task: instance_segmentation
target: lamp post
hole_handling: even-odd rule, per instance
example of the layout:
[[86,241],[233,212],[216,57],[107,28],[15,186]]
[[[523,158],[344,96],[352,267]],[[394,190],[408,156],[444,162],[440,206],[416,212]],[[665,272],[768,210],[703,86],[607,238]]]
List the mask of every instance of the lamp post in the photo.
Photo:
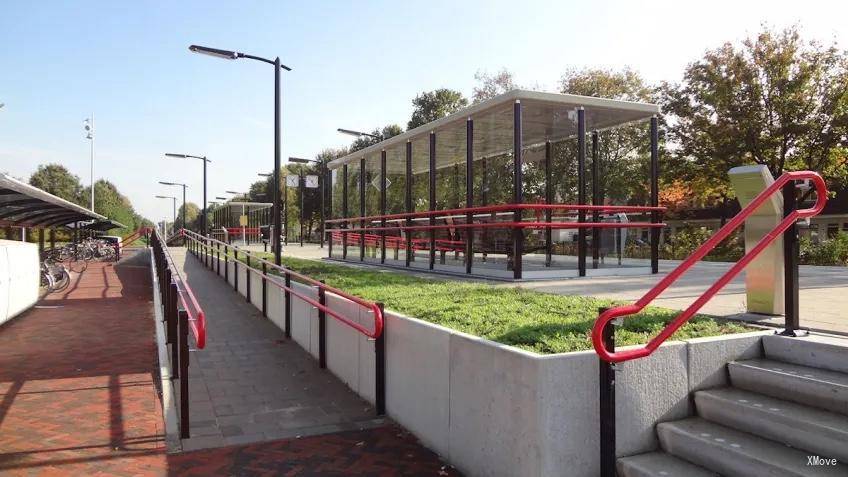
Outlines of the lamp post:
[[183,192],[182,196],[183,200],[182,213],[182,228],[186,228],[186,223],[187,225],[186,218],[186,191],[187,185],[183,183],[177,183],[171,182],[159,181],[159,183],[163,185],[174,186],[181,186]]
[[84,129],[86,133],[86,137],[90,142],[90,177],[91,181],[90,202],[90,210],[94,213],[94,190],[95,186],[94,181],[94,114],[92,113],[90,118],[86,118],[84,121]]
[[207,205],[207,163],[212,162],[204,156],[198,156],[185,154],[165,153],[165,157],[182,158],[191,158],[198,159],[203,161],[203,206],[201,214],[200,226],[202,235],[207,237],[207,225],[206,221]]
[[[196,45],[190,45],[189,50],[195,53],[203,54],[219,58],[231,60],[242,58],[257,60],[274,66],[275,85],[274,112],[275,121],[274,132],[275,138],[274,169],[274,185],[273,198],[274,220],[274,230],[280,231],[279,186],[280,154],[281,150],[280,143],[280,68],[290,72],[292,69],[280,63],[280,58],[276,57],[274,61],[264,58],[239,52],[212,48]],[[274,245],[275,264],[281,265],[281,254],[279,234],[275,232]]]
[[[320,247],[323,248],[324,242],[324,182],[323,178],[324,174],[324,165],[323,161],[293,157],[289,157],[289,162],[301,164],[313,163],[318,165],[319,170],[318,179],[318,185],[320,197],[319,222],[320,236]],[[299,174],[300,214],[300,245],[303,246],[303,242],[304,202],[304,191],[305,185],[302,166],[299,170]]]
[[[155,195],[156,198],[165,199],[172,199],[173,203],[173,224],[172,228],[176,228],[176,202],[177,198],[174,196]],[[167,235],[167,231],[166,229],[166,233]]]

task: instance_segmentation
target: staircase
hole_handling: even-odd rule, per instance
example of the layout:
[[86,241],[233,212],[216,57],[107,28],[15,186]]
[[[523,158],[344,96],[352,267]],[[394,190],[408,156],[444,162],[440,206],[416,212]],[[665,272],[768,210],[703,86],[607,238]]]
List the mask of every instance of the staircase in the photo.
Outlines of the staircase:
[[730,387],[698,391],[694,395],[696,416],[681,420],[657,424],[657,430],[661,451],[617,459],[617,473],[623,477],[683,476],[688,477],[715,476],[848,476],[848,339],[814,336],[799,338],[765,336],[763,340],[764,358],[727,363]]

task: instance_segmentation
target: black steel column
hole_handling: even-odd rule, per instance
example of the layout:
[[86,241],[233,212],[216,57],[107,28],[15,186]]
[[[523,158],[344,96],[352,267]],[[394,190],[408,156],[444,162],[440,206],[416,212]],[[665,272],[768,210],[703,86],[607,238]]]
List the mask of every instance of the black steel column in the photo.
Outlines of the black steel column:
[[[546,140],[545,147],[545,157],[544,161],[545,175],[545,203],[550,206],[553,202],[553,189],[552,158],[552,143]],[[545,233],[545,250],[546,254],[545,263],[545,267],[550,267],[552,263],[552,249],[553,245],[552,236],[552,229],[546,226]],[[549,208],[545,210],[545,221],[549,223],[552,222],[552,218],[553,210]]]
[[[615,377],[615,365],[599,358],[599,386],[600,446],[600,477],[615,477],[616,449]],[[606,348],[611,352],[615,351],[614,324],[610,321],[603,330],[603,338]],[[606,309],[601,307],[599,314],[603,313]]]
[[[375,402],[376,414],[379,416],[385,415],[386,411],[386,356],[385,349],[386,323],[385,316],[383,313],[383,328],[382,332],[375,340]],[[383,303],[376,303],[382,314],[384,310]]]
[[[586,165],[586,149],[585,138],[586,132],[585,115],[585,111],[581,106],[578,110],[578,159],[577,163],[578,169],[578,205],[586,205],[586,177],[585,173]],[[578,227],[578,272],[579,276],[586,276],[586,257],[587,253],[586,230],[583,226]],[[586,222],[586,215],[585,210],[578,211],[578,221],[581,225]]]
[[[386,196],[387,194],[386,187],[386,161],[387,159],[385,150],[382,150],[380,160],[380,215],[385,216],[387,212]],[[386,239],[385,234],[386,220],[383,216],[380,221],[382,230],[380,231],[381,245],[380,243],[381,251],[381,264],[385,263],[386,253]]]
[[38,231],[38,237],[39,257],[43,258],[45,241],[45,237],[44,228],[39,228]]
[[[473,158],[473,144],[474,134],[473,119],[469,117],[466,124],[466,208],[472,208],[474,200],[473,194],[474,177]],[[466,228],[466,247],[465,256],[466,274],[472,273],[473,258],[474,250],[473,244],[474,228]],[[473,224],[474,218],[474,214],[470,212],[466,216],[466,224]]]
[[[429,210],[432,212],[436,210],[436,136],[434,131],[431,131],[429,138]],[[429,231],[429,269],[434,269],[435,259],[435,229],[431,228]],[[429,217],[429,225],[435,226],[435,217],[432,213]]]
[[287,270],[284,274],[284,284],[285,288],[284,299],[284,319],[285,325],[284,330],[286,339],[291,337],[291,294],[289,290],[291,289],[291,275]]
[[[592,131],[592,205],[597,206],[602,204],[600,181],[599,135],[597,131]],[[601,231],[598,227],[592,228],[592,265],[593,269],[599,268]],[[595,209],[592,213],[592,222],[597,224],[600,220],[600,213]]]
[[188,313],[184,310],[178,311],[179,329],[179,359],[180,417],[180,430],[181,438],[185,439],[190,437],[190,422],[188,372],[189,360],[188,327]]
[[205,156],[202,160],[203,162],[203,209],[201,221],[202,233],[203,237],[207,236],[207,164],[207,160]]
[[[520,101],[516,100],[514,104],[514,132],[514,185],[514,204],[523,204],[523,176],[522,172],[523,148],[522,108]],[[515,226],[513,229],[513,269],[514,279],[521,279],[523,271],[524,230]],[[516,209],[514,213],[514,221],[519,223],[522,219],[522,209]]]
[[[650,153],[651,157],[650,161],[651,199],[651,206],[656,208],[659,204],[659,191],[658,178],[659,174],[658,159],[658,120],[657,116],[653,116],[650,120]],[[653,274],[658,274],[660,229],[653,226],[651,230],[651,268]],[[654,210],[651,214],[651,223],[659,223],[659,212]]]
[[[343,181],[342,214],[345,219],[349,218],[348,189],[348,165],[344,164],[342,169]],[[347,259],[347,240],[348,234],[344,230],[342,233],[342,258]],[[343,230],[349,228],[349,222],[345,221],[342,225]]]
[[366,162],[364,157],[360,161],[359,185],[360,215],[359,226],[361,230],[359,234],[359,242],[360,246],[359,257],[360,261],[364,261],[365,251],[365,222],[364,218],[366,213],[365,193],[366,189],[365,170]]
[[[280,70],[281,66],[279,56],[275,60],[275,93],[274,106],[275,130],[274,149],[273,192],[272,197],[273,201],[274,227],[274,247],[275,265],[281,265],[281,254],[280,233],[281,229],[280,218],[280,202],[279,198],[280,192],[281,146],[281,136],[280,131],[281,127],[280,108]],[[286,245],[287,243],[287,232],[286,234]]]
[[[785,328],[780,334],[786,336],[797,336],[800,325],[799,294],[799,252],[800,248],[797,223],[796,221],[783,233],[784,272]],[[796,187],[795,182],[791,181],[783,186],[783,209],[784,217],[790,216],[797,208]]]
[[[406,175],[405,204],[405,210],[407,214],[413,213],[412,190],[413,184],[412,161],[412,142],[407,140],[406,147]],[[410,262],[414,260],[414,252],[412,246],[412,233],[409,229],[405,231],[406,243],[406,249],[405,264],[408,268],[410,266]],[[405,222],[407,226],[412,226],[412,221],[411,217],[407,217]]]

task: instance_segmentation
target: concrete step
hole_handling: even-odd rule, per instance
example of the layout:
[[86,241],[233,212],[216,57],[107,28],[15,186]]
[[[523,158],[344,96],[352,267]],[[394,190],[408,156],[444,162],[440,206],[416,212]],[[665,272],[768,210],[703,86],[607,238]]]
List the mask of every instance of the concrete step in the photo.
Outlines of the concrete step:
[[809,453],[788,447],[782,444],[713,423],[699,417],[658,424],[657,430],[661,446],[667,453],[728,477],[775,476],[848,476],[848,464],[837,462],[833,465],[810,465]]
[[618,477],[671,477],[675,476],[698,477],[719,477],[717,474],[678,458],[664,452],[652,452],[617,459],[616,469]]
[[821,409],[848,415],[848,374],[766,359],[755,359],[727,363],[731,382],[734,387]]
[[848,416],[842,415],[755,393],[733,388],[725,388],[695,392],[695,402],[698,415],[709,421],[728,427],[788,445],[814,454],[836,458],[840,461],[848,463]]
[[839,372],[848,373],[848,338],[812,334],[804,337],[793,338],[776,335],[763,336],[763,343],[766,358],[805,366]]

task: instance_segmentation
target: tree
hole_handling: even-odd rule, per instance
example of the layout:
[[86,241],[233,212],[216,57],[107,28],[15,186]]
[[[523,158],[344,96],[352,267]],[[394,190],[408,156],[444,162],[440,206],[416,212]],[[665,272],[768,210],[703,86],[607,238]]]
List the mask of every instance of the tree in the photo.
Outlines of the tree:
[[824,46],[814,41],[803,41],[797,26],[780,31],[767,29],[737,45],[728,43],[706,53],[704,57],[688,66],[681,84],[666,84],[662,87],[664,108],[671,116],[669,135],[680,176],[689,180],[702,197],[725,198],[732,196],[727,177],[729,168],[750,163],[766,165],[775,177],[787,170],[808,169],[822,172],[831,183],[845,181],[848,157],[848,56],[834,45]]
[[[631,125],[625,125],[599,132],[599,155],[601,162],[601,188],[605,195],[614,203],[629,203],[644,204],[648,202],[649,184],[649,135],[647,126],[643,123]],[[637,72],[626,67],[620,70],[594,68],[566,70],[560,81],[560,88],[562,93],[638,102],[653,102],[653,90]]]
[[355,139],[349,148],[349,152],[354,152],[376,144],[381,141],[380,136],[384,140],[403,133],[404,131],[402,127],[396,124],[390,124],[381,129],[375,128],[370,134],[379,137],[362,136]]
[[[186,202],[185,207],[186,215],[183,215],[183,205],[179,205],[177,212],[177,224],[178,228],[199,229],[199,224],[200,208],[192,202]],[[183,219],[185,216],[185,223],[188,226],[183,226]]]
[[468,101],[460,92],[446,88],[442,88],[428,92],[424,92],[418,95],[412,100],[413,106],[413,112],[410,120],[406,128],[410,130],[427,123],[444,117],[461,109],[468,105]]
[[478,84],[473,88],[472,95],[472,104],[476,104],[518,88],[514,81],[512,73],[504,67],[498,72],[493,75],[491,75],[484,71],[479,71],[475,73],[474,77]]
[[[68,201],[82,205],[82,186],[79,177],[70,173],[65,167],[59,164],[43,164],[38,166],[37,170],[30,177],[29,184]],[[90,205],[86,202],[86,208]]]

